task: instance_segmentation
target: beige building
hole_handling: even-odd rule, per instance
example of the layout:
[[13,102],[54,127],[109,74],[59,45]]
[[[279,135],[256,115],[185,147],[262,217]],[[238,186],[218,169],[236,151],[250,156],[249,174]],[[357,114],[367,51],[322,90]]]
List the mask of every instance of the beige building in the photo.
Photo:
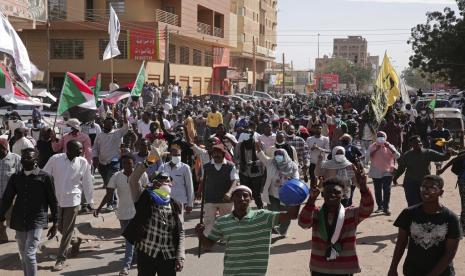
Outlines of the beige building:
[[333,57],[343,58],[356,64],[365,65],[367,64],[367,59],[368,55],[367,48],[368,44],[366,39],[360,36],[348,36],[348,38],[338,38],[334,39],[333,52]]
[[[109,4],[113,7],[118,15],[121,25],[121,31],[118,43],[121,55],[113,59],[114,77],[121,85],[134,81],[143,59],[147,59],[147,52],[150,57],[146,64],[147,81],[159,84],[163,83],[163,64],[165,56],[165,26],[167,26],[170,34],[169,48],[170,72],[170,82],[179,82],[184,90],[188,85],[192,86],[194,94],[211,92],[213,83],[222,81],[214,79],[213,64],[217,59],[216,52],[224,53],[225,58],[223,63],[228,63],[227,51],[230,35],[230,0],[224,0],[90,0],[49,0],[50,36],[50,44],[48,44],[46,26],[41,26],[32,31],[24,30],[20,34],[29,52],[31,60],[42,70],[46,71],[49,67],[51,87],[60,90],[65,72],[69,71],[75,73],[86,80],[97,73],[102,73],[102,90],[106,90],[110,81],[111,62],[102,60],[103,53],[108,42],[108,26]],[[150,48],[136,48],[135,43],[149,43]],[[48,67],[47,46],[50,50],[50,62]],[[215,52],[214,47],[223,50]],[[146,36],[147,31],[150,35]]]
[[253,68],[254,40],[256,48],[255,50],[256,56],[256,90],[264,90],[265,70],[275,58],[277,26],[277,0],[231,0],[231,17],[236,21],[236,25],[231,27],[232,30],[236,30],[235,37],[231,36],[231,65],[237,72],[247,83],[237,84],[243,86],[247,84],[252,88],[253,82]]
[[38,25],[42,25],[46,23],[47,17],[47,0],[26,1],[8,0],[0,0],[0,12],[4,14],[8,19],[16,30],[29,29],[34,29]]

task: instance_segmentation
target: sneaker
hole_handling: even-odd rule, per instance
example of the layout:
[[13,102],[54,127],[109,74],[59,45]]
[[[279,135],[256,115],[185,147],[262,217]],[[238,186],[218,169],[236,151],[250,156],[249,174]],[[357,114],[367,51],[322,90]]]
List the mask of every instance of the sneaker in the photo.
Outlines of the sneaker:
[[56,262],[55,265],[52,270],[54,272],[60,271],[64,269],[64,261],[60,260]]
[[123,268],[119,273],[120,276],[127,275],[129,275],[129,270],[127,268]]
[[383,209],[382,208],[378,208],[374,213],[379,213],[383,212]]
[[392,213],[388,210],[383,210],[383,212],[386,216],[390,216],[391,214]]
[[106,208],[106,210],[112,212],[110,211],[114,211],[114,207],[112,205],[108,205]]

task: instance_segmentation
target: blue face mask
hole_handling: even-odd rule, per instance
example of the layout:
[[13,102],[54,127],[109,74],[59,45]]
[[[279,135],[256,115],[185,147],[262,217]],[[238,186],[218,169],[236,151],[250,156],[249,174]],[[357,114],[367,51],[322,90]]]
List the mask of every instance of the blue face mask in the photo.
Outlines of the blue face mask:
[[284,156],[280,155],[276,155],[274,158],[277,163],[282,163],[284,160]]

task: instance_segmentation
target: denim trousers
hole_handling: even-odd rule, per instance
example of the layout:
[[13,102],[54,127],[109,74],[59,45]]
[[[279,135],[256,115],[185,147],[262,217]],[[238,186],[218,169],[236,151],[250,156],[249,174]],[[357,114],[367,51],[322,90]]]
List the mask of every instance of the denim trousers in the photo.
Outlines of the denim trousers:
[[25,276],[37,276],[37,263],[36,254],[39,243],[41,238],[42,230],[41,228],[38,229],[34,229],[27,231],[16,231],[16,238],[18,245],[19,251],[21,258],[21,262],[23,270]]
[[381,209],[385,211],[389,210],[389,206],[391,191],[391,185],[393,177],[391,176],[385,176],[381,178],[373,178],[374,187],[376,203],[377,203],[378,209]]
[[[132,262],[134,253],[134,245],[130,243],[125,239],[125,255],[123,261],[123,268],[125,268],[129,270],[131,267]],[[120,220],[120,222],[122,233],[125,230],[131,220]]]
[[[270,205],[268,205],[268,210],[273,211],[279,212],[281,211],[285,211],[287,210],[286,206],[282,205],[279,199],[269,195]],[[279,225],[279,233],[282,235],[286,235],[289,227],[290,225],[290,221],[286,222]]]
[[406,198],[408,205],[408,207],[415,205],[416,205],[422,202],[420,191],[421,181],[419,181],[408,179],[404,179],[403,186]]

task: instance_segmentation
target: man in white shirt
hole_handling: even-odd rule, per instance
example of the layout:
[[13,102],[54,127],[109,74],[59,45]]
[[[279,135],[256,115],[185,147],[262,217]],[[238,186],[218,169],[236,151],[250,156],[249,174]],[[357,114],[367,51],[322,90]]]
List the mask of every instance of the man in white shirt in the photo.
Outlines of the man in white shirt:
[[[54,180],[55,192],[58,201],[59,211],[59,215],[58,230],[63,234],[57,256],[57,261],[52,271],[61,271],[64,267],[64,263],[66,259],[66,252],[68,247],[71,242],[75,226],[76,219],[81,203],[81,197],[83,193],[88,203],[92,206],[93,202],[93,187],[91,171],[91,166],[83,156],[82,158],[83,147],[81,143],[75,140],[71,140],[66,144],[67,149],[67,153],[57,154],[51,157],[45,166],[43,170],[52,176]],[[78,250],[81,240],[79,237],[76,242],[74,242],[72,251]]]
[[408,114],[409,118],[408,116],[409,121],[414,122],[415,122],[416,117],[418,117],[418,113],[416,109],[412,108],[411,104],[406,104],[405,109],[405,113]]
[[15,143],[13,144],[12,148],[12,152],[18,155],[21,155],[22,150],[28,148],[34,148],[34,145],[31,140],[28,139],[24,134],[28,131],[24,128],[16,128],[14,132]]
[[313,136],[307,138],[306,142],[310,151],[310,159],[309,174],[312,186],[315,187],[317,183],[317,179],[315,175],[315,169],[320,155],[325,155],[330,152],[330,143],[328,137],[322,135],[322,127],[320,124],[312,125],[312,130]]
[[267,123],[264,127],[264,132],[263,134],[259,136],[258,140],[264,145],[265,149],[265,150],[275,145],[276,141],[276,135],[272,133],[272,128],[271,123]]
[[[169,175],[172,179],[172,187],[171,196],[177,203],[181,204],[181,210],[185,210],[187,214],[191,212],[193,207],[194,199],[195,199],[194,194],[192,175],[190,167],[186,164],[181,162],[181,149],[176,145],[172,145],[170,152],[171,157],[171,161],[163,164],[160,168],[160,171],[165,173]],[[180,216],[181,221],[184,222],[183,213]]]
[[[132,174],[135,160],[134,155],[129,154],[121,156],[122,167],[123,169],[114,174],[107,185],[106,194],[98,208],[94,211],[94,216],[97,217],[104,205],[112,199],[115,189],[116,189],[118,196],[118,207],[116,213],[116,215],[120,222],[121,228],[123,232],[131,220],[136,215],[136,211],[130,188],[129,183],[129,176]],[[125,240],[125,256],[123,260],[123,267],[119,275],[128,275],[132,262],[134,249],[134,245]],[[139,180],[140,187],[146,186],[149,182],[147,174],[144,172]]]
[[141,138],[145,138],[148,133],[149,135],[150,131],[150,123],[151,125],[150,117],[150,113],[147,111],[146,111],[142,114],[142,118],[137,123],[137,130],[138,132],[141,136]]

